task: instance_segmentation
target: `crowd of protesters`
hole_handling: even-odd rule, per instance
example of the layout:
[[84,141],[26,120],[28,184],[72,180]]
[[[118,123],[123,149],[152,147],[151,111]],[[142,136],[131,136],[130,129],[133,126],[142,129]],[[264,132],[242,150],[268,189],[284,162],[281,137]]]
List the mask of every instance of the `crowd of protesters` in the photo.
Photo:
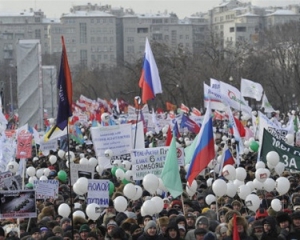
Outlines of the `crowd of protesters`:
[[[185,192],[179,197],[174,199],[167,194],[162,195],[164,208],[159,214],[142,216],[141,209],[143,202],[151,198],[151,194],[144,189],[141,199],[135,200],[128,200],[128,206],[125,212],[116,212],[113,201],[118,196],[122,196],[124,184],[116,179],[108,168],[101,175],[95,171],[94,179],[110,179],[115,185],[114,193],[110,197],[109,206],[104,210],[96,221],[80,216],[66,218],[58,215],[58,208],[61,203],[68,203],[73,211],[80,209],[84,212],[87,205],[85,196],[80,196],[73,192],[67,182],[60,182],[58,199],[37,200],[37,218],[27,219],[1,219],[0,240],[5,239],[52,240],[56,239],[69,240],[73,239],[88,240],[178,240],[224,240],[237,239],[233,232],[237,231],[240,240],[274,240],[279,239],[285,240],[300,239],[300,175],[286,170],[282,175],[289,179],[291,185],[289,193],[280,197],[276,191],[268,192],[261,190],[254,191],[261,198],[261,205],[254,213],[248,209],[244,201],[237,196],[233,197],[223,196],[208,205],[205,200],[208,194],[214,194],[211,185],[206,180],[219,177],[212,171],[208,171],[206,175],[198,175],[197,180],[197,192],[191,197]],[[28,159],[26,167],[33,166],[37,169],[50,167],[51,173],[48,178],[57,179],[57,172],[61,169],[68,171],[64,160],[59,158],[55,164],[51,165],[47,157],[42,156],[37,159]],[[242,156],[240,167],[246,168],[247,174],[245,181],[249,181],[255,178],[255,166],[258,153],[250,152]],[[76,154],[75,162],[79,162],[81,153],[87,158],[96,156],[92,145],[78,144],[70,140],[70,150]],[[163,140],[165,136],[161,133],[157,134],[146,134],[146,147],[151,143]],[[217,128],[216,132],[220,132],[220,136],[216,142],[220,151],[224,145],[221,137],[223,133],[221,131],[223,123],[214,123]],[[278,198],[282,204],[282,210],[277,212],[272,209],[271,202],[274,198]],[[186,185],[186,170],[182,166],[180,172],[183,185]],[[18,223],[19,234],[16,228],[7,229],[6,226]],[[229,147],[234,151],[234,142],[228,141]],[[86,138],[90,138],[88,128],[84,132]],[[185,141],[181,138],[176,140],[184,146]],[[279,176],[273,175],[274,180]],[[58,152],[52,152],[55,156]],[[33,152],[37,152],[34,148]]]

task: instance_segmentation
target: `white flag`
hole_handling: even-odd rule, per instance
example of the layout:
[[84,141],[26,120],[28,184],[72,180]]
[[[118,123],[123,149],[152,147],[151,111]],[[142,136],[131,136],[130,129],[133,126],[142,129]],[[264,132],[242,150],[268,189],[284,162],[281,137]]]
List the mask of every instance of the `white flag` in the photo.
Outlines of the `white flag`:
[[269,102],[266,96],[266,94],[263,94],[262,103],[261,109],[262,108],[264,108],[264,112],[266,113],[275,112],[275,111]]
[[241,82],[241,92],[242,96],[257,99],[255,100],[260,101],[262,97],[263,92],[263,88],[261,84],[259,83],[254,82],[250,80],[244,79],[242,77]]

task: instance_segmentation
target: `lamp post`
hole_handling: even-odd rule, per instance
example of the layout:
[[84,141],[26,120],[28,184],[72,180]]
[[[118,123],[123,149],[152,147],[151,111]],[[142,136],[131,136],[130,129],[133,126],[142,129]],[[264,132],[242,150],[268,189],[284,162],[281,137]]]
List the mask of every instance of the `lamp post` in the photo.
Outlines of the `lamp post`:
[[10,68],[10,79],[9,77],[10,83],[10,102],[11,112],[11,116],[13,116],[13,94],[12,87],[13,89],[12,84],[12,70],[14,66],[14,65],[12,62],[9,64]]

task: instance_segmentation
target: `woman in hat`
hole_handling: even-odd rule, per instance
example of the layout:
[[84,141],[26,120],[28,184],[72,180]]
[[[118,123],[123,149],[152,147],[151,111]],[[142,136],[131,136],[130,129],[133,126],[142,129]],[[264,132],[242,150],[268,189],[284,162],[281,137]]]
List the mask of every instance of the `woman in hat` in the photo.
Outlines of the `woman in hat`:
[[253,240],[253,238],[252,237],[248,235],[248,223],[246,219],[244,217],[240,216],[236,216],[236,225],[234,225],[234,217],[229,221],[228,225],[227,236],[224,240],[233,240],[233,238],[234,228],[236,227],[239,235],[239,239],[242,240]]
[[144,228],[144,233],[137,239],[140,240],[164,240],[164,238],[163,236],[158,234],[158,231],[156,223],[154,220],[149,220],[151,221],[148,221]]

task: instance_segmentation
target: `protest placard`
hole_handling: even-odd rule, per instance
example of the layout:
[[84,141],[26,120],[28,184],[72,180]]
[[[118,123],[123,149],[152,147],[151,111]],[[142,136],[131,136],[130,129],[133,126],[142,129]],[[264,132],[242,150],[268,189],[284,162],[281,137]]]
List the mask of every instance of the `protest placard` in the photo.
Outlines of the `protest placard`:
[[[163,169],[169,147],[156,147],[156,148],[134,149],[133,149],[131,153],[131,157],[133,176],[133,180],[142,180],[144,176],[148,174],[149,173],[151,173],[159,177],[160,177],[162,169]],[[183,148],[177,148],[177,154],[178,162],[179,166],[184,166],[184,153]]]
[[14,218],[12,219],[21,218],[33,218],[37,217],[36,206],[35,191],[33,190],[23,190],[21,191],[0,191],[0,198],[1,202],[0,207],[0,219],[5,219]]
[[71,169],[71,184],[74,185],[78,178],[83,177],[87,178],[88,179],[93,179],[94,177],[94,173],[95,169],[93,166],[89,165],[79,164],[71,163],[70,167]]
[[52,199],[56,199],[58,195],[59,182],[56,180],[34,180],[33,184],[36,192],[36,199],[46,199],[50,198]]
[[98,204],[99,206],[104,208],[109,206],[109,180],[96,180],[90,179],[89,178],[88,183],[87,203],[87,204],[94,203]]
[[42,140],[40,142],[40,150],[42,151],[46,151],[57,150],[58,146],[58,144],[57,139],[52,139],[54,140],[50,140],[46,142]]

